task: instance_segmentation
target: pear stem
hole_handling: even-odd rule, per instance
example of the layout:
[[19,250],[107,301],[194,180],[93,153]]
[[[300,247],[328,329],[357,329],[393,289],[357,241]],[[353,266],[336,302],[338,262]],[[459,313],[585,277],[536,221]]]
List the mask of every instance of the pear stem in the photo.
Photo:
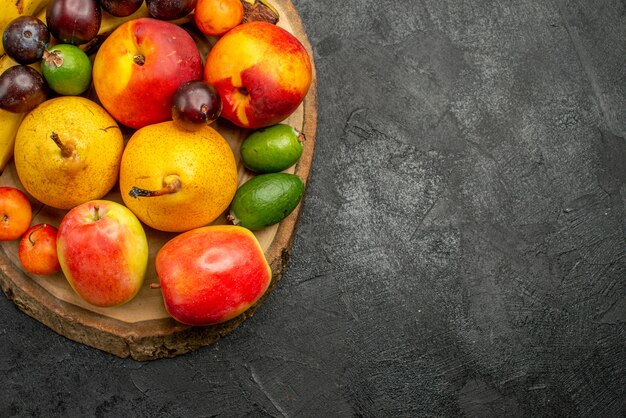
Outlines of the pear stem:
[[182,183],[179,177],[175,175],[167,176],[164,179],[162,188],[157,190],[148,190],[133,186],[129,192],[129,195],[134,198],[140,197],[153,197],[160,196],[168,194],[172,194],[178,192],[182,186]]
[[60,139],[58,135],[54,132],[52,132],[50,136],[51,138],[59,148],[60,148],[62,157],[67,158],[71,157],[74,154],[75,148],[72,144],[63,144]]

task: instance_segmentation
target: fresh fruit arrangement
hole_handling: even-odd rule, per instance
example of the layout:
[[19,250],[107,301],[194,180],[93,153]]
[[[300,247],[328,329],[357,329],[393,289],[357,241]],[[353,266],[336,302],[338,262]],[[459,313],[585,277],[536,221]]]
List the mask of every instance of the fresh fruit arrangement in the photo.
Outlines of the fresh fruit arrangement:
[[[306,49],[294,35],[277,25],[278,13],[268,2],[256,0],[148,0],[144,1],[98,0],[26,0],[19,10],[9,0],[0,0],[2,40],[0,57],[0,170],[12,159],[18,183],[13,187],[0,187],[0,240],[19,241],[19,259],[24,270],[36,276],[62,274],[73,290],[86,304],[105,309],[129,303],[141,290],[148,270],[155,269],[162,298],[166,311],[178,322],[194,326],[219,324],[241,315],[261,298],[272,281],[272,271],[254,232],[277,224],[294,211],[304,195],[304,181],[290,172],[302,155],[304,136],[284,121],[301,105],[312,83],[312,65]],[[57,211],[59,224],[33,224],[33,205],[45,205]],[[251,134],[233,146],[219,130],[226,123]],[[167,240],[157,249],[153,266],[150,262],[150,231],[167,234]],[[243,182],[236,161],[241,161],[249,179]]]

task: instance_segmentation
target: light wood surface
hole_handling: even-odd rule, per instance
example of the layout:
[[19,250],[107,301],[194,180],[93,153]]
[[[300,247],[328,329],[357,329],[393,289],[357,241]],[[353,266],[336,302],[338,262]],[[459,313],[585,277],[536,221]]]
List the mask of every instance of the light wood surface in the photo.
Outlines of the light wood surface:
[[[160,289],[150,289],[150,284],[159,282],[154,267],[154,259],[161,246],[175,235],[154,230],[144,225],[149,242],[150,258],[146,279],[140,293],[129,303],[114,308],[99,308],[82,301],[72,290],[62,273],[51,276],[38,276],[25,273],[21,267],[17,253],[18,241],[4,242],[0,245],[0,284],[5,294],[23,311],[46,325],[58,333],[78,342],[100,349],[121,357],[131,357],[138,360],[146,360],[179,355],[212,343],[235,329],[261,305],[265,297],[245,313],[230,321],[216,326],[200,327],[191,327],[178,323],[169,317],[164,307]],[[255,233],[272,268],[273,276],[272,284],[265,296],[273,290],[287,266],[292,241],[300,211],[301,204],[291,215],[280,223]],[[303,155],[296,166],[286,171],[299,175],[306,184],[313,159],[317,118],[316,81],[313,65],[313,81],[309,93],[300,107],[285,122],[304,132],[306,138]],[[290,1],[274,0],[273,3],[281,15],[278,25],[294,34],[305,45],[313,63],[313,54],[300,20]],[[214,126],[223,134],[233,149],[235,156],[239,161],[239,146],[248,133],[227,122],[218,121]],[[45,206],[31,199],[34,214],[33,224],[45,222],[57,226],[66,212]],[[22,188],[12,163],[10,163],[0,177],[0,184]],[[243,183],[253,175],[239,163],[239,183]],[[117,187],[104,198],[122,203]],[[224,213],[215,223],[226,223]]]

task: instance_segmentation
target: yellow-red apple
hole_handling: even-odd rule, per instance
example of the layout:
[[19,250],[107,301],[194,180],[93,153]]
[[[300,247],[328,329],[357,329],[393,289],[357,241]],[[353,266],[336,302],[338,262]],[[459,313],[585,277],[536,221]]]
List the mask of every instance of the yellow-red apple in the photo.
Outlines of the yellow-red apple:
[[210,51],[205,67],[204,78],[217,89],[223,102],[222,116],[241,127],[254,129],[275,124],[283,120],[295,111],[305,97],[311,84],[312,70],[310,59],[304,47],[297,38],[287,31],[272,24],[258,21],[239,25],[222,36]]
[[60,265],[58,260],[56,240],[57,234],[57,228],[48,224],[37,224],[26,231],[21,238],[18,249],[18,255],[21,263],[25,270],[33,274],[48,275],[54,274],[60,270]]
[[191,325],[208,325],[224,322],[237,316],[252,306],[266,292],[271,280],[271,270],[266,260],[262,249],[253,233],[246,228],[229,225],[214,225],[191,230],[181,234],[166,243],[158,252],[155,263],[166,308],[170,315],[179,322]]
[[79,296],[89,303],[101,307],[115,306],[130,301],[139,291],[143,282],[148,262],[148,244],[144,230],[139,221],[129,209],[116,202],[104,200],[93,200],[75,207],[64,216],[58,229],[57,242],[57,252],[62,270],[69,283]]
[[198,48],[190,35],[182,28],[172,23],[150,18],[139,18],[127,22],[118,27],[102,44],[96,56],[93,67],[93,80],[95,89],[99,99],[108,112],[120,123],[136,129],[147,125],[165,121],[171,119],[171,103],[173,95],[181,84],[187,81],[202,79],[202,61]]
[[0,187],[0,241],[8,241],[17,239],[29,228],[32,218],[32,210],[30,202],[24,192],[18,189],[11,187]]

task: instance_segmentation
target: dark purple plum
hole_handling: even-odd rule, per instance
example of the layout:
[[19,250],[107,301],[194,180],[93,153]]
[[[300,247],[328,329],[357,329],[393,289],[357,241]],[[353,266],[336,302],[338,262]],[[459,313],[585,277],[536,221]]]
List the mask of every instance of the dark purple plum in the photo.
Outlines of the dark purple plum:
[[172,20],[181,18],[189,14],[196,7],[197,0],[146,0],[146,4],[150,15],[154,18],[162,20]]
[[204,81],[189,81],[181,85],[173,96],[172,112],[172,116],[174,123],[183,128],[192,131],[197,130],[204,125],[208,125],[217,119],[220,115],[222,108],[222,104],[221,99],[216,89],[211,85]]
[[97,36],[101,24],[102,14],[100,6],[97,0],[52,0],[47,9],[46,14],[47,23],[50,33],[62,43],[66,43],[76,45],[80,45],[89,42]]
[[144,0],[100,0],[100,4],[103,10],[112,15],[118,17],[125,17],[130,15],[137,11],[142,5]]
[[20,16],[9,23],[6,27],[2,37],[2,42],[6,53],[17,62],[21,64],[30,64],[41,60],[43,53],[48,46],[50,41],[50,34],[46,25],[40,20],[33,16]]
[[42,75],[34,69],[25,65],[16,65],[4,71],[0,76],[0,109],[16,113],[22,113],[30,111],[47,99],[47,94],[48,90]]

